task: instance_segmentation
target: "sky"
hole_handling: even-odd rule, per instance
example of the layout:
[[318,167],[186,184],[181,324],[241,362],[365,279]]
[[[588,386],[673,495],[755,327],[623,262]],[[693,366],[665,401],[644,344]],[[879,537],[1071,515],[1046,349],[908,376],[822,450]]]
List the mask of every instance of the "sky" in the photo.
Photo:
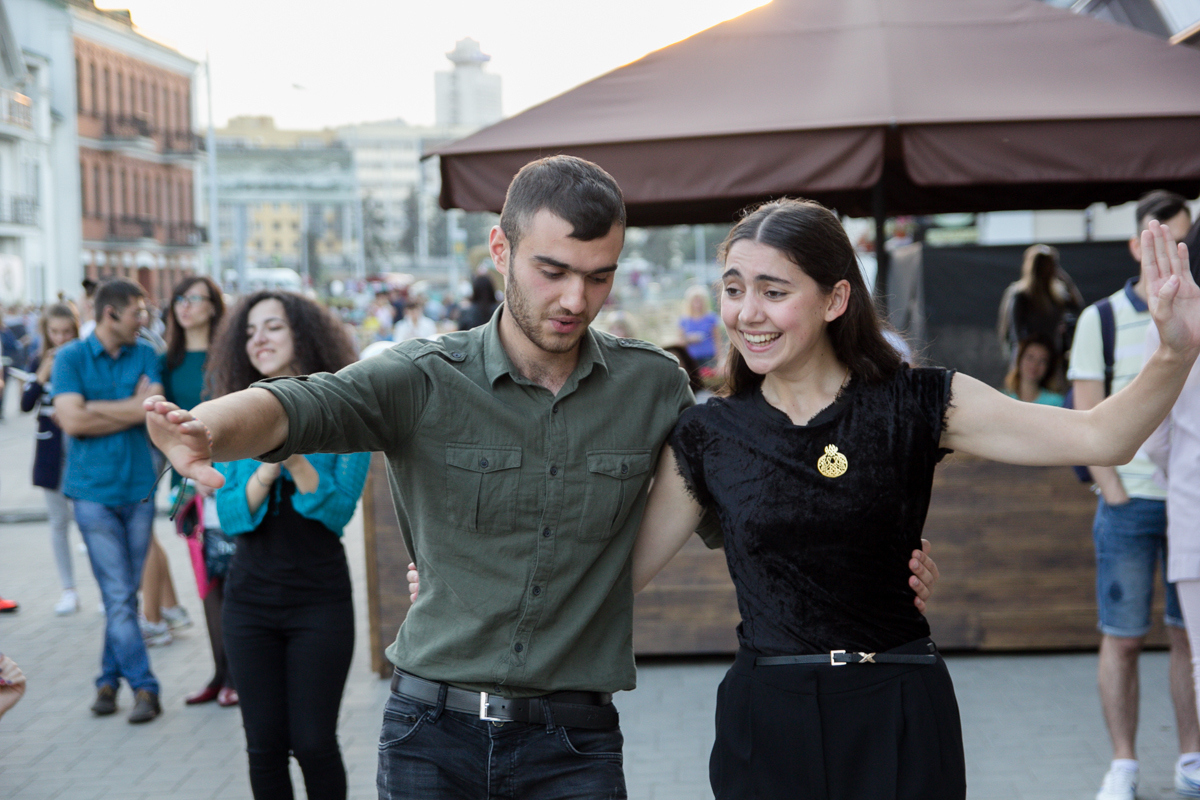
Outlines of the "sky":
[[[764,0],[491,0],[321,0],[207,0],[199,5],[174,0],[125,0],[118,4],[99,0],[98,7],[128,7],[140,32],[199,61],[210,55],[213,75],[213,117],[219,127],[235,115],[272,115],[280,128],[317,128],[364,121],[401,118],[413,124],[434,123],[433,72],[452,68],[445,55],[460,38],[473,37],[492,58],[486,69],[502,77],[503,109],[507,117],[646,54],[764,4]],[[208,120],[201,81],[198,120]]]

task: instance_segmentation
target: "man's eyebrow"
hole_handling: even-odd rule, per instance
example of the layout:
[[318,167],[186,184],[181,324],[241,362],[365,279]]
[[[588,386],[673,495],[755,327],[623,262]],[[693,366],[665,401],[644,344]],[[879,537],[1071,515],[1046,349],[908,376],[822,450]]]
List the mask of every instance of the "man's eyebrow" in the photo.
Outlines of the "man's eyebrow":
[[565,270],[572,273],[587,276],[594,276],[617,271],[618,265],[614,264],[589,271],[582,270],[560,261],[549,256],[537,255],[533,255],[532,260],[538,263]]

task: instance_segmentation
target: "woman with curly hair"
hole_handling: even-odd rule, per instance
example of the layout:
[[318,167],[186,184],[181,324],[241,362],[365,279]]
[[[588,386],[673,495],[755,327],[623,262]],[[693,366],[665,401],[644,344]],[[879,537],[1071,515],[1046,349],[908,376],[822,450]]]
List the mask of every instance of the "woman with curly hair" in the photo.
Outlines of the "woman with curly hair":
[[[220,464],[226,482],[215,494],[223,531],[238,540],[226,580],[223,619],[226,653],[239,695],[247,744],[251,786],[256,800],[293,797],[288,756],[295,755],[303,773],[308,797],[314,800],[346,797],[346,775],[336,737],[337,716],[355,641],[349,570],[340,538],[355,509],[365,481],[370,455],[360,453],[347,455],[311,454],[271,465],[250,459]],[[261,291],[246,297],[233,309],[210,350],[209,388],[213,398],[244,389],[257,380],[337,371],[357,358],[341,323],[332,313],[305,297],[288,292]]]

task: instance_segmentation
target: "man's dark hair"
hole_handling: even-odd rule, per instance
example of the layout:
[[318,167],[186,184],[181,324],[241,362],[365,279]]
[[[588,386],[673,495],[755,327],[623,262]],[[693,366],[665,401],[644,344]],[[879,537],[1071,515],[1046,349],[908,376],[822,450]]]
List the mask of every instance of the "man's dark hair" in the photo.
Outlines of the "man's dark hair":
[[539,211],[545,209],[572,225],[571,238],[583,241],[592,241],[603,237],[617,224],[624,226],[626,221],[625,209],[621,190],[612,176],[595,164],[573,156],[558,155],[545,158],[527,164],[516,175],[508,188],[500,219],[500,226],[514,253],[529,220]]
[[146,293],[140,285],[131,280],[123,278],[112,278],[102,282],[97,286],[93,302],[96,321],[100,321],[102,312],[106,307],[110,307],[118,313],[122,312],[130,303],[138,299],[146,297]]
[[1187,210],[1186,199],[1179,194],[1165,190],[1154,190],[1140,197],[1137,205],[1135,222],[1139,231],[1144,230],[1149,221],[1157,221],[1163,223],[1173,218],[1182,211]]

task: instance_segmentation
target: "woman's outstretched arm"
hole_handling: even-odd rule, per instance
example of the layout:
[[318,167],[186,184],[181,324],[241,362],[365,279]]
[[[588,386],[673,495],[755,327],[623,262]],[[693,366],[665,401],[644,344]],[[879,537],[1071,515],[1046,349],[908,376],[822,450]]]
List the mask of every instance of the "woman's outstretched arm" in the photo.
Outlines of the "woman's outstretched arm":
[[1190,275],[1186,246],[1175,244],[1166,228],[1153,221],[1142,235],[1143,274],[1147,276],[1148,305],[1162,342],[1132,383],[1088,411],[1076,411],[1018,402],[963,374],[953,377],[953,406],[948,415],[944,446],[1007,463],[1031,465],[1063,465],[1080,464],[1109,466],[1127,463],[1171,409],[1200,350],[1200,289]]

